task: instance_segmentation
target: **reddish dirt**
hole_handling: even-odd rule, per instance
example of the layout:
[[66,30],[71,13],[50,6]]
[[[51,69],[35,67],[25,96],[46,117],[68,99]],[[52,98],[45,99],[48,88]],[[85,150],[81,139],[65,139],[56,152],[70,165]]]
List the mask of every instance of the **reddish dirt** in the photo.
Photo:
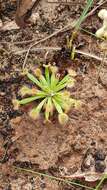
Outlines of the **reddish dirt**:
[[[17,52],[29,47],[29,43],[25,44],[20,42],[34,39],[35,41],[43,38],[49,35],[57,29],[63,27],[68,23],[80,16],[82,10],[84,6],[84,1],[80,0],[81,1],[75,1],[75,5],[71,0],[71,5],[51,4],[41,1],[35,10],[37,15],[37,19],[35,23],[23,30],[20,29],[7,31],[0,31],[0,39],[2,42],[0,46],[0,127],[0,190],[45,190],[82,190],[83,188],[76,187],[44,177],[36,176],[27,172],[20,171],[15,168],[16,166],[44,173],[58,177],[70,176],[78,172],[86,175],[87,179],[98,178],[107,170],[107,103],[107,64],[101,64],[101,62],[81,55],[76,55],[75,61],[70,59],[70,51],[66,48],[56,52],[50,51],[46,59],[46,51],[30,52],[27,62],[27,67],[30,69],[36,65],[51,62],[57,65],[60,73],[65,74],[67,66],[77,71],[76,84],[71,90],[72,97],[74,97],[81,100],[82,104],[81,108],[78,110],[72,109],[69,114],[70,119],[68,124],[65,126],[60,126],[54,114],[54,116],[51,123],[44,123],[43,116],[41,113],[41,119],[36,122],[29,118],[26,108],[22,110],[14,110],[12,103],[12,98],[19,98],[18,91],[22,85],[29,82],[26,78],[21,75],[22,67],[25,54],[18,54]],[[103,56],[99,47],[100,42],[94,37],[82,31],[80,31],[74,43],[77,49],[87,52],[90,52],[99,56]],[[0,18],[4,24],[13,20],[15,15],[16,5],[16,1],[1,1],[0,14]],[[66,38],[71,35],[71,31],[66,31],[45,42],[41,47],[46,46],[59,47],[66,47]],[[86,19],[82,26],[85,29],[94,33],[101,24],[97,16],[98,9],[95,14]],[[106,183],[102,190],[106,190],[107,188]],[[89,186],[96,186],[92,183],[88,183]],[[107,8],[105,4],[101,8]],[[96,6],[96,2],[95,0],[94,6]],[[96,176],[92,176],[94,172]],[[84,183],[83,179],[80,183]],[[90,175],[87,177],[87,173]]]

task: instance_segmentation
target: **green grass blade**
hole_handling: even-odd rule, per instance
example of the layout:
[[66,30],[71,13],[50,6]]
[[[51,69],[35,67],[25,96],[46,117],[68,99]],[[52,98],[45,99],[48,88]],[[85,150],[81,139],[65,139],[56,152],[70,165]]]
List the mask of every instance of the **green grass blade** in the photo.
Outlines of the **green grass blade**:
[[104,174],[102,177],[102,178],[96,187],[95,190],[100,190],[100,189],[102,185],[105,180],[106,178],[107,180],[107,174]]
[[52,100],[56,109],[58,112],[59,113],[63,113],[63,111],[59,103],[58,103],[53,97]]
[[92,5],[93,4],[93,0],[87,0],[87,3],[82,13],[75,26],[75,30],[78,30],[79,29],[81,24],[85,19],[87,15],[88,11]]
[[91,190],[95,190],[95,189],[88,186],[82,185],[84,184],[77,183],[73,181],[66,179],[65,179],[58,177],[49,175],[45,173],[40,173],[32,170],[19,167],[15,166],[13,167],[16,169],[18,170],[16,171],[23,172],[21,171],[28,173],[29,174],[30,173],[34,175],[35,173],[36,176],[40,176],[41,178],[41,176],[46,177],[51,180],[53,180],[65,183],[66,184],[68,184],[74,186],[81,187],[83,189]]
[[95,33],[93,33],[89,31],[86,29],[80,27],[80,30],[94,37],[98,38]]

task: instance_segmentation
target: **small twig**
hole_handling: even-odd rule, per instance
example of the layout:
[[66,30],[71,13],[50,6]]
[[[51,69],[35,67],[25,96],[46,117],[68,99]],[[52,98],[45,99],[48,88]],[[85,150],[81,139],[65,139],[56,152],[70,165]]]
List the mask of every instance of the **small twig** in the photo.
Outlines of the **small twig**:
[[[32,48],[38,44],[39,44],[51,38],[59,33],[63,31],[68,30],[69,26],[70,28],[74,28],[77,22],[78,21],[74,21],[74,22],[69,24],[62,28],[57,31],[56,31],[50,35],[36,42],[29,47],[24,60],[23,67],[22,68],[24,69],[26,64],[29,53],[31,48]],[[92,14],[102,5],[107,1],[103,1],[105,2],[100,3],[97,7],[92,9],[87,15],[86,18],[90,16]]]
[[5,44],[18,45],[27,44],[31,43],[35,41],[35,39],[31,39],[33,40],[20,41],[13,42],[15,41],[11,42],[13,41],[8,42],[10,41],[6,42],[8,41],[2,41],[0,42],[1,44]]
[[[62,49],[59,47],[36,47],[38,48],[34,48],[30,49],[31,52],[36,51],[44,51],[42,50],[51,51],[57,51]],[[22,54],[27,52],[29,50],[24,49],[26,50],[21,50],[16,52],[15,50],[11,52],[14,53],[15,55],[19,54]]]
[[99,57],[93,54],[86,52],[81,51],[79,50],[75,50],[76,53],[89,57],[93,58],[99,61],[105,61],[103,62],[107,63],[107,59],[102,57]]
[[[102,62],[102,61],[106,63],[107,63],[107,59],[103,57],[100,57],[96,55],[86,52],[85,52],[78,50],[75,49],[75,53],[80,54],[84,56],[92,58]],[[36,47],[38,48],[33,48],[29,50],[33,52],[34,51],[40,51],[44,50],[49,51],[60,51],[61,49],[61,47]],[[26,53],[28,50],[23,50],[16,52],[17,51],[12,51],[12,53],[16,54],[14,55]]]
[[98,8],[107,2],[107,0],[103,1],[101,1],[97,4],[99,5],[97,6],[90,11],[87,15],[87,17],[92,16]]
[[[89,12],[87,16],[91,16],[98,8],[107,2],[107,0],[104,1],[100,0],[102,1],[98,2],[98,7],[97,5],[94,9],[93,7],[93,10]],[[15,45],[27,44],[35,42],[35,39],[31,39],[33,40],[20,41],[19,43],[18,41],[11,43]],[[65,32],[65,31],[70,29],[71,28],[71,24],[68,24],[68,25],[63,28],[62,28],[60,32]],[[1,41],[0,43],[3,44],[8,44],[9,43],[10,45],[11,41],[10,42],[2,41]]]
[[0,50],[0,51],[4,51],[6,54],[10,54],[9,53],[6,49],[1,47]]

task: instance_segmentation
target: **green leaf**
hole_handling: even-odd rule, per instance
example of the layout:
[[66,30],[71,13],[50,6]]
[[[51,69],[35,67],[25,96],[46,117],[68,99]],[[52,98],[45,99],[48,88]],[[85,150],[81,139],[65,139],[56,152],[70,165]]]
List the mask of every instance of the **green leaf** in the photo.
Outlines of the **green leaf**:
[[38,99],[44,98],[46,96],[44,95],[39,95],[37,96],[38,95],[26,98],[23,99],[18,101],[20,105],[23,105],[29,103]]
[[64,101],[61,95],[57,94],[54,96],[54,99],[58,102],[61,107],[63,107],[63,101]]
[[68,112],[73,104],[71,101],[72,99],[67,97],[63,97],[65,96],[59,93],[58,94],[54,96],[54,99],[58,102],[62,109],[66,111],[67,112]]
[[48,83],[49,84],[50,84],[50,80],[49,69],[47,66],[45,69],[45,76]]
[[43,75],[41,75],[40,78],[40,83],[41,83],[43,87],[42,88],[47,94],[51,93],[50,85],[48,83]]
[[67,74],[58,84],[55,88],[55,92],[57,92],[62,89],[66,87],[69,82],[70,78],[69,74],[68,76]]
[[41,88],[42,88],[42,86],[39,80],[30,73],[27,73],[27,77],[34,83]]
[[53,111],[53,107],[52,98],[50,96],[47,100],[46,106],[45,109],[45,118],[48,122],[50,114],[52,115]]
[[47,100],[47,98],[45,98],[45,99],[41,101],[37,107],[32,109],[33,112],[39,113],[41,110],[43,106]]
[[39,82],[43,83],[41,84],[48,87],[49,89],[49,87],[48,83],[43,75],[41,75],[39,80],[41,81]]
[[56,95],[55,97],[54,95],[54,99],[58,102],[62,109],[65,109],[65,107],[68,106],[66,105],[70,103],[65,99],[64,99],[60,96]]
[[47,96],[47,93],[43,91],[39,90],[38,91],[36,95],[42,97],[42,96],[45,97]]
[[53,97],[52,100],[56,109],[58,112],[59,113],[63,113],[63,111],[59,103],[58,103]]
[[49,90],[48,86],[44,85],[43,82],[43,77],[41,81],[40,81],[35,77],[31,74],[29,72],[27,75],[29,79],[42,89],[44,91],[49,93]]
[[57,79],[54,73],[52,73],[51,78],[51,88],[54,92],[54,88],[55,90],[57,83],[58,85],[59,80],[58,77]]
[[58,84],[59,85],[61,85],[68,82],[70,78],[69,74],[65,76]]
[[58,85],[56,86],[54,92],[57,92],[65,88],[66,86],[67,88],[67,83],[63,83],[65,84]]

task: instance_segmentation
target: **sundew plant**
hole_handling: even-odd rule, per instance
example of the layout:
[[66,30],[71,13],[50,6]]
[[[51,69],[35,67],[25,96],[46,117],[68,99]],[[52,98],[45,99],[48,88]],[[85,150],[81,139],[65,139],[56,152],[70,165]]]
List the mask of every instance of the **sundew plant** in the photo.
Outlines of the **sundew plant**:
[[27,96],[25,95],[29,96],[29,97],[21,99],[22,100],[15,100],[13,101],[15,105],[19,106],[20,105],[24,105],[33,102],[37,101],[37,106],[33,106],[35,107],[29,112],[29,115],[34,119],[38,119],[40,116],[40,112],[43,111],[45,116],[45,120],[48,121],[49,121],[55,111],[55,109],[58,113],[58,119],[61,125],[62,124],[66,124],[69,118],[67,113],[68,113],[72,106],[77,107],[80,103],[80,101],[72,98],[70,92],[66,89],[71,87],[74,85],[75,81],[74,77],[76,74],[75,72],[70,70],[67,75],[65,75],[61,80],[58,74],[58,70],[57,67],[52,66],[50,67],[46,66],[45,69],[44,74],[38,67],[35,71],[34,74],[32,74],[28,72],[26,74],[28,78],[29,79],[30,79],[35,86],[34,88],[30,88],[26,86],[24,86],[20,89],[20,93],[22,97]]

